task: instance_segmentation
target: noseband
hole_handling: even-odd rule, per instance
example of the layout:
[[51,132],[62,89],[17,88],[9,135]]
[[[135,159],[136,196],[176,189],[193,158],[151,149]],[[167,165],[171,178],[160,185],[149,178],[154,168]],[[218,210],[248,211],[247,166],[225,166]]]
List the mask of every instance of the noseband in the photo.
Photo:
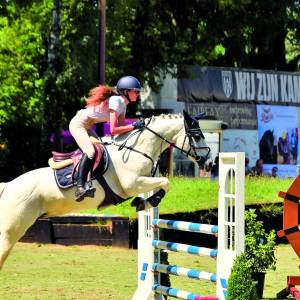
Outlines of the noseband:
[[[202,138],[205,139],[205,138],[200,128],[189,128],[185,124],[185,129],[186,133],[183,144],[184,145],[187,137],[189,139],[189,143],[190,149],[187,151],[183,150],[183,148],[180,150],[183,152],[188,156],[190,156],[194,158],[197,163],[199,167],[203,166],[204,164],[208,158],[211,150],[210,147],[206,146],[204,147],[200,147],[196,146],[194,140],[198,141]],[[206,155],[204,156],[200,156],[197,154],[197,150],[201,150],[202,149],[206,149],[207,151]]]

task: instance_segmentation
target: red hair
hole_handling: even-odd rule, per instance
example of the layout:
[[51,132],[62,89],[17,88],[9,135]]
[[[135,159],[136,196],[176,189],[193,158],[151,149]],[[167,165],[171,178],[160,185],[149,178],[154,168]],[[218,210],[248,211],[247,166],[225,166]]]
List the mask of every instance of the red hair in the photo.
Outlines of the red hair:
[[87,105],[85,106],[94,106],[99,104],[107,99],[111,96],[116,95],[116,94],[112,88],[102,85],[100,85],[90,90],[89,95],[89,97],[85,99]]

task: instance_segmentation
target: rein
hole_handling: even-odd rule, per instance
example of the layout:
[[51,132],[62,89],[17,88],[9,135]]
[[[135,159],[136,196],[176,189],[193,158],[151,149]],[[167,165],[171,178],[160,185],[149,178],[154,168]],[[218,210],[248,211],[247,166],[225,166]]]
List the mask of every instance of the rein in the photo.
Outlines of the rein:
[[[146,129],[154,134],[167,143],[171,146],[177,149],[181,152],[185,154],[187,156],[192,156],[198,163],[199,159],[199,158],[197,154],[196,153],[196,149],[207,149],[208,151],[207,156],[206,154],[205,161],[209,155],[210,151],[210,148],[208,147],[195,147],[193,140],[192,142],[193,130],[191,130],[191,129],[187,131],[184,139],[183,144],[181,148],[179,147],[175,144],[169,141],[165,138],[159,134],[148,127],[146,125],[145,129]],[[187,136],[189,139],[190,149],[187,151],[183,149]],[[192,149],[194,153],[195,154],[190,154],[191,152]],[[203,134],[201,133],[203,138],[204,138]]]
[[127,141],[136,134],[141,133],[141,129],[130,134],[125,141],[121,144],[117,144],[117,143],[113,141],[109,142],[103,142],[100,138],[101,143],[103,143],[105,145],[113,145],[119,147],[118,150],[119,151],[120,151],[124,148],[135,152],[140,154],[144,156],[150,160],[151,160],[153,165],[154,165],[154,162],[152,158],[148,155],[147,154],[135,149],[134,148],[130,146],[126,146]]
[[[196,147],[194,144],[193,139],[192,141],[193,136],[196,136],[196,130],[194,134],[192,129],[186,130],[186,134],[183,143],[182,147],[179,147],[175,144],[171,142],[161,135],[150,128],[148,126],[151,121],[151,119],[150,118],[147,124],[146,124],[144,128],[139,129],[136,131],[131,133],[125,141],[120,145],[113,143],[114,145],[119,146],[118,150],[120,151],[124,148],[133,151],[142,155],[152,161],[152,169],[151,174],[155,173],[158,167],[158,161],[155,163],[153,159],[147,154],[138,150],[137,150],[131,146],[127,146],[126,144],[130,138],[131,138],[137,134],[141,134],[145,129],[149,131],[158,137],[164,142],[177,149],[181,152],[185,154],[187,156],[191,156],[198,162],[202,163],[202,161],[206,161],[207,157],[208,157],[210,152],[210,148],[208,147]],[[208,151],[206,157],[204,158],[197,155],[196,149],[207,149]],[[183,149],[185,142],[188,137],[189,141],[190,149],[187,151]],[[204,137],[201,131],[200,135],[203,139]],[[195,153],[190,153],[193,151]]]
[[[151,175],[155,174],[156,171],[158,166],[158,162],[155,163],[153,159],[147,154],[138,150],[137,150],[131,146],[127,146],[126,144],[130,138],[131,138],[137,134],[141,134],[143,130],[143,128],[142,128],[135,131],[130,133],[130,134],[123,143],[119,145],[113,141],[109,144],[116,146],[119,146],[118,151],[120,151],[124,148],[134,152],[138,153],[142,155],[151,161],[152,165],[152,168]],[[151,119],[150,119],[146,126],[150,123]]]
[[127,146],[126,144],[129,139],[135,135],[139,133],[140,134],[141,134],[143,130],[140,129],[136,131],[129,135],[127,139],[120,145],[113,143],[114,145],[119,146],[118,151],[120,151],[124,148],[140,154],[151,160],[151,161],[153,165],[155,164],[153,160],[149,155],[138,150],[137,150],[131,146]]

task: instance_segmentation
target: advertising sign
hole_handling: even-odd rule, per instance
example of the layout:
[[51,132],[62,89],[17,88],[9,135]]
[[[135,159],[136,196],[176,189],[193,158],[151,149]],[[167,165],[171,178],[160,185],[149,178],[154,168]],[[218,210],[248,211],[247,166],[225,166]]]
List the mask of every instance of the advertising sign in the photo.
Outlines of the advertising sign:
[[260,158],[263,159],[264,165],[264,171],[270,173],[270,171],[275,165],[278,169],[278,176],[284,176],[295,177],[297,172],[296,163],[297,165],[298,143],[297,112],[296,107],[279,106],[261,105],[257,105],[257,113],[258,135]]
[[249,69],[222,68],[193,66],[188,68],[183,78],[178,79],[178,101],[188,102],[192,103],[214,101],[254,103],[264,103],[281,105],[282,104],[287,104],[296,106],[300,104],[300,73],[293,72],[283,72]]
[[227,152],[245,152],[245,157],[249,157],[249,166],[255,166],[256,161],[259,157],[258,139],[257,130],[226,130],[223,132],[222,151]]

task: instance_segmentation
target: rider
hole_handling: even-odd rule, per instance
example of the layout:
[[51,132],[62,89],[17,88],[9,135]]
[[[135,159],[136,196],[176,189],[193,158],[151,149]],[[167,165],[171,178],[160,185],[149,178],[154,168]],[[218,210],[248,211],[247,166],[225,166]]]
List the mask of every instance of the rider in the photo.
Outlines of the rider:
[[82,159],[79,164],[77,186],[75,193],[76,201],[82,201],[85,196],[90,197],[94,197],[94,190],[86,183],[88,174],[91,169],[95,153],[94,148],[89,136],[96,134],[91,129],[94,124],[104,122],[110,122],[110,130],[112,135],[121,134],[136,129],[143,128],[145,124],[142,120],[129,125],[125,125],[125,116],[127,105],[132,102],[136,102],[138,98],[141,88],[140,82],[134,76],[124,76],[118,80],[115,90],[104,85],[100,85],[92,89],[89,94],[89,97],[85,99],[86,103],[86,107],[78,111],[69,124],[69,128],[72,135],[83,153]]

